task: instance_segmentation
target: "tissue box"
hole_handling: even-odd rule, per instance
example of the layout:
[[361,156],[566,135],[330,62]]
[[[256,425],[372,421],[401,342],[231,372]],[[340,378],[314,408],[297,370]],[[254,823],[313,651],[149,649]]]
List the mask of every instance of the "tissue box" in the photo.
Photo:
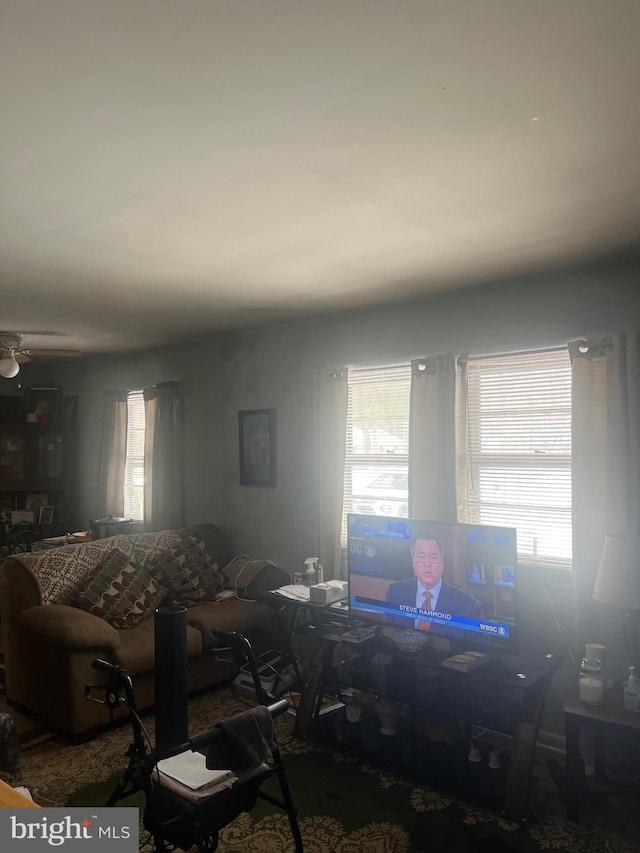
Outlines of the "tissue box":
[[345,599],[348,595],[348,583],[345,581],[331,581],[310,586],[310,602],[320,604],[330,604]]

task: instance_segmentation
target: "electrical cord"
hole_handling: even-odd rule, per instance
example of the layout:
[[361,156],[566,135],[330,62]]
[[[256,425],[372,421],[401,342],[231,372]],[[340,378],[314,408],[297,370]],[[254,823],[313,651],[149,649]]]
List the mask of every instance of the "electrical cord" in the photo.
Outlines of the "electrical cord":
[[[233,557],[223,569],[223,573],[236,562],[244,560],[244,564],[240,569],[234,581],[234,592],[237,599],[248,601],[251,599],[241,597],[238,591],[240,587],[239,582],[248,565],[250,565],[254,561],[251,555],[242,553]],[[277,567],[273,561],[269,560],[265,560],[266,563],[272,566]],[[293,581],[291,574],[289,579]]]
[[241,553],[233,557],[223,569],[224,572],[237,561],[245,560],[244,564],[240,569],[234,581],[234,591],[235,595],[238,600],[250,600],[239,596],[239,581],[243,574],[246,568],[252,561],[251,555]]
[[[546,585],[543,578],[541,585],[552,615],[554,619],[558,634],[558,636],[562,641],[563,637],[562,630],[559,619]],[[570,661],[575,664],[576,660],[573,650],[568,643],[566,646]]]
[[[276,678],[274,687],[280,680],[285,688],[282,698],[287,695],[289,703],[295,710],[297,715],[297,705],[294,694],[281,673],[271,664],[257,658],[255,662],[258,667],[264,667],[270,670],[275,674]],[[249,701],[240,698],[236,693],[235,684],[233,688],[234,698],[248,706],[253,705]],[[287,746],[296,739],[292,736],[281,744],[281,746]]]

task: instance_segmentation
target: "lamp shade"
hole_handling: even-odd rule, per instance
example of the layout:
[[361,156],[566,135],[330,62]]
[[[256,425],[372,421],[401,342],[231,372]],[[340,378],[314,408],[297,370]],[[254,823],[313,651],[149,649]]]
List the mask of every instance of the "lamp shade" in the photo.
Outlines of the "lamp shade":
[[14,356],[12,355],[0,358],[0,376],[7,378],[13,378],[19,373],[19,365]]
[[592,598],[600,602],[630,610],[640,610],[640,538],[631,536],[606,536]]

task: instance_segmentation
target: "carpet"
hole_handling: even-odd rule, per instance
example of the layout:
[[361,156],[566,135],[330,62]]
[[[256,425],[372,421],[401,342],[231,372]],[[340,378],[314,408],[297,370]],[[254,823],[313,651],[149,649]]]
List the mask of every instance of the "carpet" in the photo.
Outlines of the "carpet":
[[34,715],[28,715],[20,713],[13,707],[7,704],[4,692],[0,693],[0,713],[9,713],[13,718],[18,739],[21,744],[25,744],[31,741],[48,737],[51,734],[43,726],[39,718]]
[[[608,827],[599,827],[590,822],[574,824],[563,821],[561,803],[557,807],[558,816],[540,817],[521,825],[502,818],[499,812],[459,799],[445,789],[416,784],[406,778],[359,762],[337,750],[292,737],[293,719],[285,714],[276,720],[276,731],[298,815],[306,852],[318,853],[472,853],[633,853],[639,846],[625,843]],[[73,747],[56,737],[23,752],[23,781],[40,805],[103,805],[127,763],[124,754],[131,738],[131,728],[119,725],[86,744]],[[219,853],[281,853],[294,850],[286,814],[261,801],[250,814],[244,814],[221,832]],[[220,719],[244,709],[247,703],[234,696],[230,687],[191,700],[189,710],[189,730],[192,735],[206,730]],[[150,737],[154,738],[153,714],[144,718]],[[277,783],[270,779],[271,793],[277,793]],[[149,852],[154,847],[148,843],[142,849]]]

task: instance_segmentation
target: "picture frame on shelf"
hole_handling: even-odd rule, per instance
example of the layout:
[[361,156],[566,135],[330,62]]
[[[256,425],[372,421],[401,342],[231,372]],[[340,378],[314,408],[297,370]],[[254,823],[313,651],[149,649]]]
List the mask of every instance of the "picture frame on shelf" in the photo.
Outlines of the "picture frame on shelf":
[[11,514],[11,518],[10,522],[12,526],[13,525],[24,522],[32,523],[36,522],[35,521],[34,515],[32,510],[13,510]]
[[78,408],[78,395],[73,395],[64,398],[62,406],[61,416],[60,418],[61,422],[66,423],[74,422],[77,418]]
[[55,505],[44,505],[40,507],[39,518],[39,524],[44,525],[52,524],[54,520],[55,512]]
[[240,485],[275,486],[275,409],[262,409],[260,410],[243,410],[238,412],[239,426],[239,449]]
[[37,387],[33,386],[26,389],[26,418],[28,422],[47,423],[53,423],[58,421],[61,415],[62,393],[62,388],[57,386],[47,387]]
[[45,494],[28,494],[25,499],[25,509],[31,511],[33,514],[33,518],[34,522],[38,522],[42,507],[48,504],[48,496]]

